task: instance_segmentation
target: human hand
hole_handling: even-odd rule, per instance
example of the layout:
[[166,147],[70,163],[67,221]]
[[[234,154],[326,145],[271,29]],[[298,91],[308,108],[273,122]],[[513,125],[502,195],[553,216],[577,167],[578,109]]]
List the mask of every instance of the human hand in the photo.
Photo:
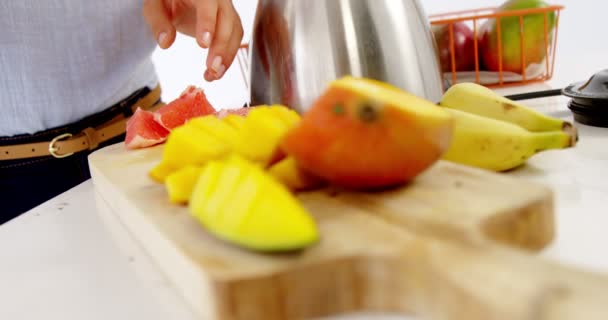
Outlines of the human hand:
[[240,18],[233,5],[231,0],[144,0],[143,14],[160,47],[164,49],[169,48],[173,43],[178,32],[194,37],[201,48],[209,48],[204,76],[207,81],[213,81],[221,78],[227,69],[231,65],[240,46],[243,36],[243,28]]

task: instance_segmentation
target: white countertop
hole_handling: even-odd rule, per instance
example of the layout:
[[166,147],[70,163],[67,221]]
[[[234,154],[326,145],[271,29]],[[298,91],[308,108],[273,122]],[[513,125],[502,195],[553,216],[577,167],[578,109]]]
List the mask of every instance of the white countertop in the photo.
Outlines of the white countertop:
[[[136,319],[196,319],[192,313],[137,245],[126,245],[127,241],[115,241],[116,237],[124,237],[119,230],[108,230],[103,224],[95,205],[95,194],[90,180],[0,227],[0,319],[90,320],[99,319],[127,320]],[[589,270],[608,273],[608,256],[604,247],[608,240],[608,213],[605,202],[608,197],[608,129],[596,128],[576,124],[580,132],[580,142],[576,148],[542,153],[532,158],[527,165],[509,174],[541,182],[551,186],[555,192],[557,237],[553,244],[541,253],[543,257]],[[543,85],[561,87],[572,82],[584,80],[592,74],[606,67],[603,63],[608,47],[605,43],[599,50],[596,42],[587,46],[595,51],[581,50],[581,55],[573,54],[572,44],[578,44],[575,37],[565,37],[560,44],[556,74],[553,80]],[[564,97],[525,101],[527,104],[554,116],[571,119]],[[528,91],[544,86],[540,85],[533,88],[513,88],[505,91],[514,92]],[[348,316],[343,319],[371,319],[370,315]],[[576,34],[572,22],[566,33]],[[372,319],[398,319],[387,315]],[[559,54],[563,46],[568,49]]]

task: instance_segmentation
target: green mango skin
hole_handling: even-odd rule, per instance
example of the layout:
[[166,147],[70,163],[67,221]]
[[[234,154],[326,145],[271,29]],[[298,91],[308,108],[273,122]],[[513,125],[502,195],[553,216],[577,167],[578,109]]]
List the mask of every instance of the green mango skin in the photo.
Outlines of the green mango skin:
[[[520,26],[519,16],[501,17],[500,19],[502,50],[502,70],[506,72],[522,73]],[[526,68],[533,63],[541,63],[545,57],[546,53],[545,40],[545,24],[544,20],[545,12],[540,14],[526,15],[523,18],[524,34],[524,51]],[[482,63],[485,70],[494,71],[499,71],[499,55],[497,27],[497,19],[488,19],[482,26],[479,35],[479,41]],[[505,11],[544,7],[549,5],[541,0],[509,0],[499,7],[497,11]],[[551,44],[554,29],[556,21],[556,12],[547,12],[547,18],[548,44]]]

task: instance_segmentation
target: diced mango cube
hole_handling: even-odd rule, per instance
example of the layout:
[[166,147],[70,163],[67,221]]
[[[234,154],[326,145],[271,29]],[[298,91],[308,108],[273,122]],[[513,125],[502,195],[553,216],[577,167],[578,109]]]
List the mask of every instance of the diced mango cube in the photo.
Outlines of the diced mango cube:
[[177,169],[190,165],[202,165],[211,160],[221,158],[230,152],[230,147],[226,144],[207,132],[195,126],[189,124],[176,128],[171,132],[165,145],[162,162]]
[[189,201],[193,190],[202,170],[200,166],[189,165],[178,170],[169,175],[166,179],[165,182],[166,189],[168,193],[170,202],[177,204],[187,204]]
[[238,130],[227,122],[212,115],[201,117],[191,120],[188,124],[198,128],[204,131],[218,139],[220,141],[225,143],[229,146],[231,150],[235,149],[238,145],[240,139],[242,139],[242,136]]
[[299,168],[294,158],[288,157],[271,166],[268,170],[268,173],[274,178],[286,186],[293,191],[300,191],[313,189],[321,187],[324,183],[319,179]]
[[176,170],[174,167],[161,160],[161,162],[157,165],[149,172],[149,176],[155,181],[159,183],[164,183],[167,177]]
[[273,105],[269,108],[289,127],[293,127],[292,126],[296,125],[301,118],[299,114],[293,110],[281,105]]
[[278,111],[271,107],[255,107],[247,116],[244,127],[242,132],[244,137],[239,148],[239,153],[248,159],[265,165],[269,163],[277,153],[279,144],[282,138],[295,124],[289,125],[278,116]]
[[222,119],[223,121],[230,125],[238,131],[240,132],[240,131],[244,126],[246,119],[247,118],[239,115],[230,114],[228,115]]

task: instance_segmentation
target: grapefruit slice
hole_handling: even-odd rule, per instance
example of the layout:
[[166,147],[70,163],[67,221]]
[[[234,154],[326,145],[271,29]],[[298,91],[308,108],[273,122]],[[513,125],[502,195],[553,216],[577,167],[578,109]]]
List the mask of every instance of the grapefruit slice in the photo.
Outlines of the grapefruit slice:
[[126,133],[125,144],[128,149],[135,149],[149,147],[164,142],[167,138],[169,131],[155,121],[153,113],[139,108],[136,111],[133,115],[127,122],[126,127]]
[[158,109],[154,115],[156,121],[165,128],[170,131],[175,128],[182,125],[192,118],[216,113],[216,111],[213,106],[209,103],[203,90],[194,86],[189,85],[182,93],[179,97],[168,104]]

